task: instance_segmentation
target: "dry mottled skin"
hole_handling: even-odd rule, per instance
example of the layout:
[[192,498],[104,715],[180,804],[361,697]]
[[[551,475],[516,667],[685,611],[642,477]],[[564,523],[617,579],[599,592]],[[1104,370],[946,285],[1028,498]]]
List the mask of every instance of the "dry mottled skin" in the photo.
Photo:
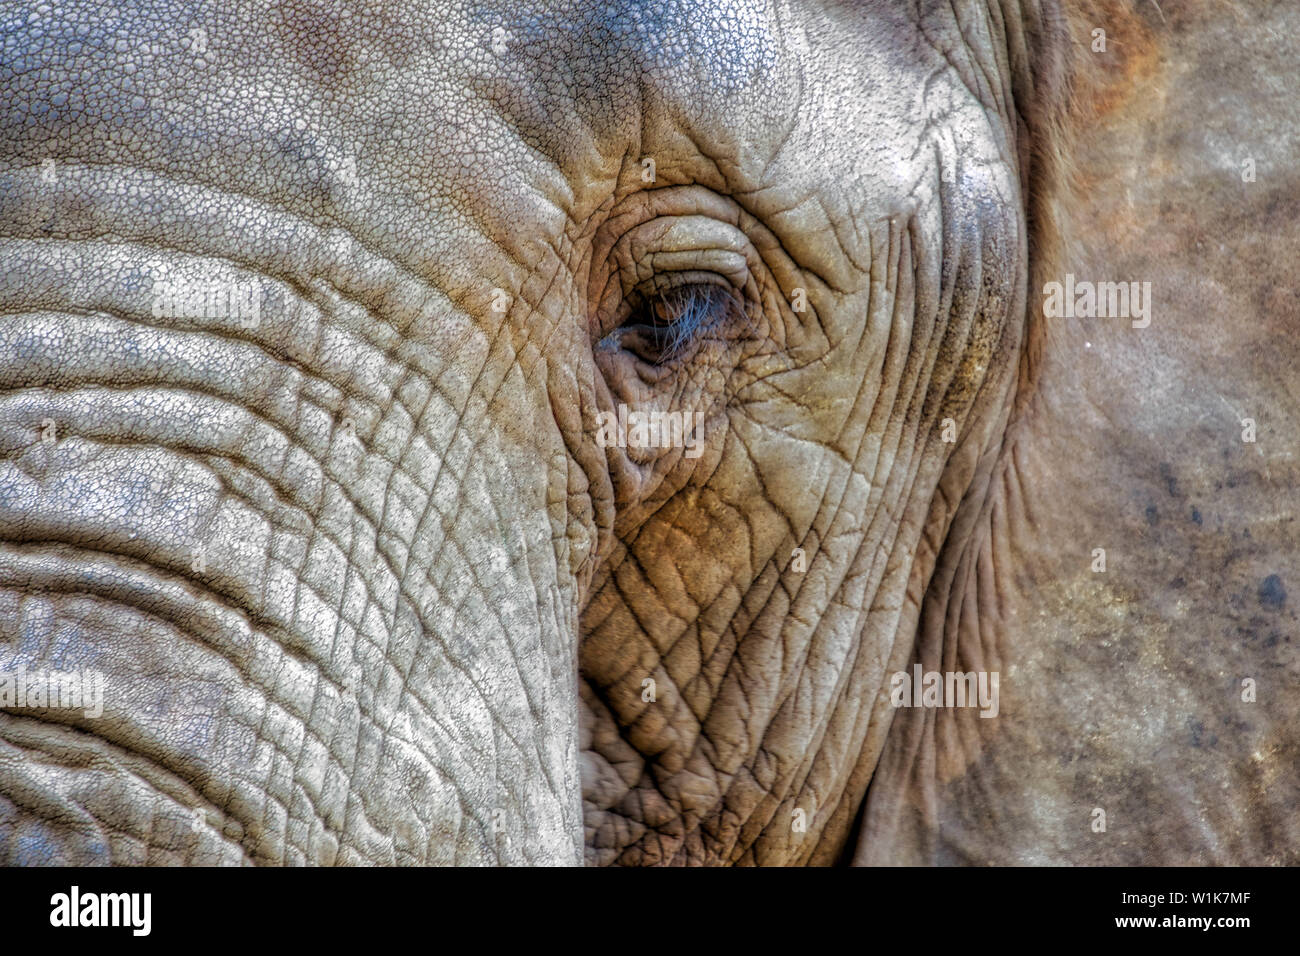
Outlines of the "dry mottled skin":
[[[1300,588],[1300,395],[1297,374],[1300,316],[1300,184],[1295,169],[1300,130],[1293,77],[1300,50],[1300,7],[1283,2],[1121,4],[1089,3],[1081,36],[1100,23],[1113,41],[1079,79],[1079,141],[1072,153],[1078,196],[1065,202],[1060,224],[1071,240],[1055,272],[1085,278],[1152,282],[1151,323],[1140,330],[1124,319],[1066,319],[1049,324],[1038,384],[1024,417],[1004,438],[1004,461],[965,548],[953,548],[926,595],[917,656],[935,666],[1002,670],[1001,712],[996,720],[968,720],[969,712],[900,710],[875,777],[855,860],[862,863],[1249,864],[1300,864],[1300,651],[1295,604]],[[1092,572],[1095,548],[1106,551],[1106,572]],[[1105,832],[1094,831],[1095,811],[1105,811]]]
[[[414,3],[10,4],[0,16],[0,669],[103,674],[103,713],[0,699],[0,860],[10,863],[335,864],[1297,863],[1295,586],[1294,364],[1296,180],[1289,170],[1300,128],[1282,81],[1296,58],[1285,4],[1190,2],[1176,14],[1118,0],[951,0]],[[1043,318],[1042,285],[1065,276],[1152,282],[1153,321]],[[1001,674],[999,713],[892,706],[891,676],[913,666]],[[689,434],[650,446],[608,440],[609,423],[629,414],[677,415]],[[1087,50],[1096,24],[1109,29],[1112,53]]]

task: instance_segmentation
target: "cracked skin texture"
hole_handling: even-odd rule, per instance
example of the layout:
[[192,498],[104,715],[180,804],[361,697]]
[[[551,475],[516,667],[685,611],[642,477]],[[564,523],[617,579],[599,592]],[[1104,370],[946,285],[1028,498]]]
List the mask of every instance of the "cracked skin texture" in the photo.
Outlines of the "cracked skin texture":
[[[1286,625],[1287,438],[1265,424],[1286,419],[1285,278],[1247,223],[1190,212],[1168,236],[1150,221],[1185,189],[1236,210],[1244,197],[1284,228],[1287,187],[1266,174],[1245,194],[1170,127],[1136,190],[1071,202],[1056,172],[1069,159],[1077,181],[1137,169],[1153,100],[1107,90],[1102,132],[1066,139],[1067,29],[1107,12],[1169,58],[1132,57],[1089,82],[1161,85],[1223,22],[1214,4],[1157,24],[1131,8],[941,2],[631,4],[133,5],[21,5],[4,13],[0,128],[0,668],[95,668],[107,675],[103,718],[63,709],[0,711],[0,856],[10,863],[824,864],[834,862],[1293,861],[1293,652]],[[1032,295],[1046,269],[1092,256],[1087,269],[1153,272],[1171,315],[1145,330],[1042,325]],[[732,305],[670,361],[648,362],[620,336],[646,289],[669,282],[720,284]],[[1003,670],[1001,716],[890,709],[888,673],[938,657]],[[598,446],[596,416],[617,407],[702,415],[703,453]],[[159,283],[253,288],[261,320],[195,307],[158,315]],[[1244,453],[1217,397],[1263,406],[1260,449]],[[1211,220],[1250,269],[1228,269],[1189,238]],[[1259,675],[1260,701],[1244,714],[1230,702],[1238,669]],[[1094,538],[1112,555],[1104,581],[1084,574]],[[1267,126],[1282,111],[1264,96],[1241,131]],[[1086,826],[1094,804],[1116,808],[1104,837]],[[1258,56],[1281,61],[1281,41],[1258,32]],[[1211,297],[1243,320],[1202,319]]]

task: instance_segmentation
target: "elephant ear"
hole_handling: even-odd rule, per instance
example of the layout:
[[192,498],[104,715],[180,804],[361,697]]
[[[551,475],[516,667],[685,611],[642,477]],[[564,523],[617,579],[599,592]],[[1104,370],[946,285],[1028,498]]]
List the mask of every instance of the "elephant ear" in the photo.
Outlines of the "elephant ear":
[[1044,280],[1136,283],[1150,297],[1124,317],[1036,316],[1040,352],[1027,363],[1029,384],[988,488],[971,490],[969,530],[949,538],[923,602],[914,660],[927,671],[994,671],[1001,676],[997,716],[959,707],[898,709],[868,796],[855,858],[859,863],[1300,864],[1300,693],[1300,639],[1295,608],[1300,592],[1300,397],[1296,371],[1300,366],[1300,191],[1293,159],[1300,151],[1300,116],[1291,79],[1300,56],[1300,4],[1211,0],[1066,2],[1071,42],[1069,109],[1054,141],[1064,173],[1038,201],[1063,236],[1058,255],[1037,255],[1031,308],[1046,301]]

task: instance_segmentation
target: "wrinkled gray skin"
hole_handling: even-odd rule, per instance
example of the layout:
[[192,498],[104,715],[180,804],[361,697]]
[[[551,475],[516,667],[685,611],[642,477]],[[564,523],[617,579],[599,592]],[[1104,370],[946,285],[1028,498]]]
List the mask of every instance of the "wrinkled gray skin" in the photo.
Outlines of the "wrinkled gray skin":
[[[0,668],[95,668],[107,674],[104,714],[11,708],[0,714],[0,851],[8,863],[790,863],[1027,860],[1090,862],[1124,845],[1137,857],[1167,809],[1137,800],[1101,835],[1089,830],[1093,807],[1125,799],[1123,762],[1176,779],[1178,734],[1140,720],[1141,698],[1106,689],[1150,678],[1160,656],[1105,651],[1107,601],[1067,584],[1103,545],[1095,524],[1037,537],[1041,513],[1019,510],[1008,436],[1028,434],[1024,354],[1032,241],[1027,198],[1039,103],[1052,85],[1034,44],[1053,29],[1034,4],[965,2],[567,4],[300,3],[255,13],[143,2],[130,9],[5,7],[0,94]],[[728,288],[743,308],[716,317],[682,354],[654,366],[612,336],[640,292],[681,281]],[[1118,714],[1097,784],[1036,790],[1025,773],[1040,758],[1034,707],[1050,693]],[[1003,669],[1001,717],[890,708],[889,673],[941,660]],[[1027,626],[1012,605],[1034,574],[1058,586],[1094,656],[1054,692],[1051,648],[1017,665],[1013,653]],[[600,448],[596,416],[618,406],[704,415],[704,450]],[[255,287],[261,321],[197,307],[159,316],[157,290],[175,281]],[[1227,790],[1237,813],[1202,832],[1211,857],[1248,862],[1265,858],[1259,809]],[[1047,420],[1033,478],[1076,465],[1068,408]],[[987,619],[998,654],[986,654],[944,610]],[[1151,863],[1196,855],[1180,830]],[[1239,719],[1285,727],[1266,702]],[[1013,603],[975,607],[976,583]],[[1124,514],[1147,506],[1137,490],[1113,504]],[[981,738],[1001,742],[982,778]],[[1275,840],[1294,859],[1294,823]],[[1173,790],[1189,815],[1202,793]],[[1026,554],[999,533],[1023,530]],[[1230,701],[1239,667],[1219,681]]]

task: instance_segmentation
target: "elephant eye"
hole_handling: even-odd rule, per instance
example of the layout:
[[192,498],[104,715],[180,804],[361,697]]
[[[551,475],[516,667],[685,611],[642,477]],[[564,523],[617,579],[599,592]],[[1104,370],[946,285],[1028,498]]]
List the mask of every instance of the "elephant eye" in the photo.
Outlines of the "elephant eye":
[[717,283],[696,282],[647,293],[635,293],[630,303],[630,313],[627,319],[615,332],[620,346],[652,365],[666,365],[686,355],[696,343],[739,306],[732,294]]

